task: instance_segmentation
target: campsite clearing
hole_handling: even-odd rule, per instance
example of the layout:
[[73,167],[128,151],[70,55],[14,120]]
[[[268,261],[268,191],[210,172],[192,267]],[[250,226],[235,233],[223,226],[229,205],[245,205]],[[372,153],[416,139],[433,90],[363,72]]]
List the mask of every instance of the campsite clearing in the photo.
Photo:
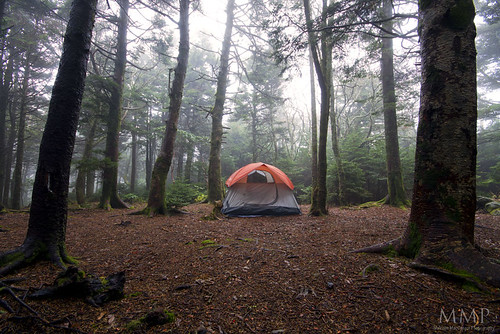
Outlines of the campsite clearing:
[[[209,221],[202,219],[211,212],[211,206],[200,204],[186,207],[187,214],[170,217],[129,216],[135,210],[114,210],[109,212],[96,209],[73,210],[68,213],[67,245],[70,253],[78,259],[80,268],[101,278],[122,270],[126,272],[125,298],[97,308],[76,299],[43,301],[26,299],[28,304],[48,322],[62,320],[59,324],[86,333],[117,333],[153,309],[169,310],[175,315],[175,322],[148,328],[136,328],[136,333],[191,333],[203,328],[210,333],[447,333],[452,328],[473,328],[470,332],[488,332],[492,328],[500,328],[500,305],[498,296],[480,293],[469,287],[446,281],[409,268],[405,259],[369,254],[351,254],[351,250],[400,236],[407,222],[409,211],[386,207],[361,210],[353,208],[331,209],[328,217],[311,217],[304,215],[246,218],[228,218]],[[27,227],[28,213],[9,213],[0,216],[0,251],[11,249],[23,242]],[[490,255],[500,259],[500,217],[477,214],[476,239],[481,246],[491,249]],[[6,278],[25,277],[14,286],[38,288],[43,284],[51,284],[59,271],[45,262],[17,271]],[[0,332],[62,332],[42,324],[23,309],[21,320],[10,319],[11,315],[0,312]],[[450,318],[455,313],[455,324]],[[475,319],[474,314],[484,317]],[[301,207],[303,213],[308,207]]]

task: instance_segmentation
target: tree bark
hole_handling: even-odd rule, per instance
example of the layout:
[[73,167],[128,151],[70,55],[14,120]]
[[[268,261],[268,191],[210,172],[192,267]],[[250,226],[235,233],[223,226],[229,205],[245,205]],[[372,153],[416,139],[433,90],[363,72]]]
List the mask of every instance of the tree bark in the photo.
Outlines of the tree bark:
[[31,68],[31,57],[30,50],[27,50],[26,53],[24,77],[23,80],[21,94],[19,121],[17,138],[16,159],[16,163],[14,168],[13,177],[12,207],[14,210],[20,210],[22,203],[22,174],[24,155],[25,135],[27,112],[27,104],[29,80]]
[[151,188],[149,194],[147,207],[142,212],[149,215],[162,214],[167,214],[167,208],[165,202],[165,193],[166,179],[172,163],[175,142],[177,131],[177,126],[180,113],[185,78],[186,74],[189,55],[189,0],[180,0],[180,9],[179,30],[180,36],[178,58],[178,62],[176,67],[170,95],[169,111],[164,138],[163,138],[160,152],[155,162],[151,179]]
[[47,120],[41,142],[38,164],[33,190],[28,230],[24,242],[19,248],[0,255],[0,276],[20,266],[30,264],[40,259],[48,259],[62,267],[72,262],[66,251],[65,243],[67,216],[67,203],[71,160],[77,127],[79,112],[83,94],[92,33],[97,0],[75,0],[72,6],[64,40],[63,49],[58,72],[52,92]]
[[385,252],[391,247],[399,253],[414,259],[413,267],[436,273],[444,273],[458,278],[471,277],[500,288],[500,265],[490,262],[474,245],[474,226],[476,203],[476,132],[477,110],[476,55],[474,40],[476,33],[474,22],[475,10],[472,0],[455,1],[445,0],[420,2],[419,11],[422,69],[421,100],[417,138],[414,185],[412,207],[408,226],[402,237],[393,241],[359,250],[364,251]]
[[111,87],[110,105],[107,124],[107,133],[105,155],[105,162],[103,170],[103,184],[101,200],[99,206],[104,209],[119,208],[128,208],[128,205],[119,198],[117,186],[118,182],[119,141],[121,123],[124,77],[125,77],[126,59],[127,37],[129,0],[120,0],[120,14],[118,26],[116,55],[114,63],[113,85]]
[[217,86],[214,107],[211,114],[212,118],[212,125],[210,150],[208,172],[208,202],[213,203],[223,198],[223,188],[221,176],[220,154],[222,145],[223,130],[222,123],[227,84],[229,65],[229,57],[234,16],[234,6],[235,0],[228,0],[226,11],[226,25],[221,54],[220,64],[220,68],[217,79]]
[[391,34],[393,29],[392,16],[392,0],[383,0],[383,19],[385,20],[383,24],[382,41],[381,71],[383,100],[385,136],[387,178],[388,195],[384,203],[397,207],[405,207],[409,205],[402,178],[398,138],[398,130],[396,110],[396,100],[394,74],[393,53],[393,42]]

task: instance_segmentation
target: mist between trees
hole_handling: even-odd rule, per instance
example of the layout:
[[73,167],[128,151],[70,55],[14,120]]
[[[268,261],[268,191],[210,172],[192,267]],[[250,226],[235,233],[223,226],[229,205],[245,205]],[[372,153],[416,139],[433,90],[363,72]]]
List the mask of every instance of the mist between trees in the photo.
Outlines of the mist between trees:
[[[394,1],[389,14],[382,12],[381,1],[352,1],[332,2],[325,11],[317,1],[309,1],[311,21],[308,28],[302,1],[236,1],[234,13],[223,116],[223,134],[220,154],[221,178],[225,179],[238,168],[251,162],[261,161],[279,166],[293,181],[298,202],[309,205],[313,191],[312,164],[314,142],[324,153],[326,203],[334,205],[356,204],[383,199],[388,194],[386,136],[381,66],[383,40],[393,37],[393,68],[395,100],[388,103],[395,109],[402,187],[408,195],[412,189],[416,131],[419,104],[420,68],[416,4],[410,1]],[[128,15],[125,66],[122,81],[117,80],[118,28],[123,19],[118,2],[99,2],[85,90],[74,150],[70,183],[70,199],[81,204],[102,200],[103,170],[116,170],[116,190],[122,199],[129,202],[147,198],[168,115],[179,45],[177,1],[152,5],[148,2],[131,0]],[[61,53],[60,47],[69,14],[70,1],[2,1],[0,116],[0,203],[9,208],[20,209],[29,205],[42,133],[46,119],[53,79]],[[189,57],[172,160],[167,179],[167,199],[182,193],[181,204],[202,200],[206,197],[212,118],[221,63],[220,59],[226,16],[225,8],[214,9],[214,1],[191,1],[190,14],[191,31]],[[477,23],[478,134],[477,187],[479,195],[494,197],[500,194],[500,100],[499,41],[496,35],[499,28],[499,4],[493,1],[477,1]],[[309,51],[311,44],[319,52],[317,65],[322,69],[331,99],[326,113],[330,118],[324,138],[317,138],[310,128],[318,122],[311,114],[315,109],[320,121],[322,99],[320,78]],[[117,160],[106,153],[110,124],[117,129]],[[116,90],[122,86],[122,91],[116,123],[110,122],[111,106],[116,103]],[[310,65],[315,73],[311,80]],[[311,99],[312,87],[316,98]]]

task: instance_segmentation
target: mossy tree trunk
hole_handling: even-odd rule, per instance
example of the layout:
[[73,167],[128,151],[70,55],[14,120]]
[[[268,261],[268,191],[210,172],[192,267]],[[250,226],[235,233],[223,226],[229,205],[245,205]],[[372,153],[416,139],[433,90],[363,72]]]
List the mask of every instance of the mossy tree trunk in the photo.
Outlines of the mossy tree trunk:
[[52,92],[48,115],[40,146],[39,159],[33,189],[32,200],[27,235],[22,245],[18,248],[0,255],[0,276],[18,267],[40,259],[47,259],[63,267],[68,263],[72,262],[66,253],[65,241],[67,217],[67,202],[71,160],[75,139],[80,108],[83,94],[92,33],[97,0],[75,0],[72,5],[69,21],[67,25],[59,68]]
[[212,203],[223,199],[223,188],[221,176],[221,169],[220,156],[222,144],[223,130],[222,122],[227,85],[229,65],[229,56],[231,44],[231,39],[234,15],[234,6],[235,0],[228,0],[226,11],[226,25],[221,54],[220,64],[220,68],[217,79],[217,86],[215,98],[215,103],[211,113],[212,119],[212,124],[210,150],[208,172],[208,196],[207,200]]
[[397,207],[405,207],[409,205],[404,186],[401,170],[401,168],[398,139],[398,130],[396,110],[396,100],[394,74],[393,53],[393,40],[391,34],[393,30],[392,15],[392,0],[383,0],[383,16],[385,21],[382,25],[384,29],[382,32],[382,44],[381,69],[384,119],[386,159],[388,194],[385,203]]
[[111,87],[111,93],[109,111],[107,122],[107,131],[104,166],[103,171],[103,182],[102,193],[99,207],[106,209],[117,208],[126,208],[129,206],[120,199],[117,188],[118,180],[119,142],[120,129],[121,127],[123,91],[126,63],[127,33],[129,0],[120,0],[120,16],[118,21],[117,44],[117,48],[114,63],[113,85]]
[[[314,215],[328,215],[326,203],[327,195],[326,183],[327,167],[327,151],[328,121],[330,110],[330,97],[331,89],[330,85],[332,42],[327,29],[321,29],[319,40],[316,35],[311,16],[310,4],[309,0],[303,0],[303,4],[308,32],[308,37],[314,65],[318,79],[321,95],[319,131],[317,166],[317,184],[313,188],[313,192],[312,201],[309,214]],[[323,0],[323,5],[321,19],[321,27],[327,26],[327,15],[328,5],[327,0]]]
[[147,207],[141,212],[148,215],[166,214],[168,210],[165,204],[165,193],[166,179],[173,159],[174,147],[177,131],[177,126],[181,107],[185,77],[187,69],[189,54],[189,0],[179,0],[180,8],[179,31],[180,35],[178,57],[178,62],[176,67],[171,89],[169,94],[170,98],[168,118],[166,122],[166,128],[160,151],[154,165],[152,173]]
[[475,30],[474,21],[475,11],[473,0],[439,0],[420,2],[419,6],[422,71],[421,102],[417,135],[414,187],[409,225],[402,237],[393,241],[359,250],[369,252],[383,252],[392,247],[399,253],[415,259],[413,265],[421,269],[437,272],[445,271],[457,277],[466,275],[500,288],[500,265],[492,263],[474,245],[474,226],[476,203],[476,134],[477,104]]

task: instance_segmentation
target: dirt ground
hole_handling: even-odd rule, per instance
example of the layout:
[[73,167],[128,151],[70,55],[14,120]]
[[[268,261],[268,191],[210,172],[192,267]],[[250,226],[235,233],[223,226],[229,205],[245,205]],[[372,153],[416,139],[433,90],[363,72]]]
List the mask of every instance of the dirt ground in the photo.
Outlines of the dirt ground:
[[[44,325],[7,295],[0,296],[21,312],[15,317],[0,308],[0,333],[43,333],[47,332],[112,333],[127,331],[127,324],[144,316],[152,309],[168,310],[176,316],[172,323],[150,327],[144,325],[128,332],[167,333],[467,333],[489,333],[500,328],[500,295],[474,292],[459,285],[409,268],[405,259],[369,254],[354,254],[349,251],[397,237],[404,231],[410,211],[386,207],[360,210],[332,208],[326,217],[295,216],[246,218],[202,219],[212,211],[208,204],[187,206],[187,214],[170,217],[147,218],[128,214],[138,209],[105,211],[92,209],[70,211],[67,232],[67,246],[70,254],[79,260],[79,268],[101,277],[123,270],[126,274],[125,298],[95,308],[78,299],[24,300],[48,323],[57,324],[60,328]],[[28,213],[8,213],[0,216],[0,252],[14,248],[22,242],[26,232]],[[476,238],[479,245],[489,249],[500,259],[500,218],[478,213],[476,227]],[[23,288],[39,288],[45,284],[51,284],[60,270],[46,263],[40,263],[3,278],[21,277],[25,280],[12,285]]]

